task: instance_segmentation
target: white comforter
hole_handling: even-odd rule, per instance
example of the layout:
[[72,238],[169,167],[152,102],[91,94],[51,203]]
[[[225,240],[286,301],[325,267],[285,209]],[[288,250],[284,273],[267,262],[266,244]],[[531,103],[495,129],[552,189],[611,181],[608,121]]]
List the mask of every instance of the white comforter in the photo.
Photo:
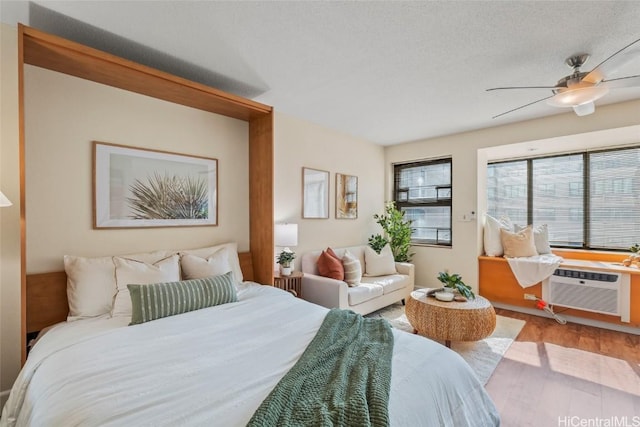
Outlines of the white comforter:
[[[251,284],[239,285],[239,302],[214,307],[129,327],[125,318],[83,320],[58,325],[42,337],[33,349],[13,388],[0,420],[0,425],[37,426],[199,426],[241,426],[246,424],[265,397],[297,360],[312,339],[327,313],[326,309],[296,298],[276,288]],[[466,363],[454,352],[437,343],[416,335],[394,330],[395,343],[393,352],[390,415],[394,426],[491,426],[499,423],[494,405]]]

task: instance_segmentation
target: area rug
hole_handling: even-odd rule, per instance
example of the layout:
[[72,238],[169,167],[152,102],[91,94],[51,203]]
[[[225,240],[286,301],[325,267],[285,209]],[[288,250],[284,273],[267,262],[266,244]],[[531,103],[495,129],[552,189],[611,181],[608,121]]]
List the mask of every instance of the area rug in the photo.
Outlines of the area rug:
[[[505,353],[525,325],[525,321],[496,315],[496,328],[492,335],[480,341],[472,342],[452,342],[451,349],[460,354],[471,367],[482,384],[486,384]],[[397,303],[367,315],[367,317],[384,317],[395,328],[411,333],[413,332],[413,328],[406,317],[404,307],[401,303]]]

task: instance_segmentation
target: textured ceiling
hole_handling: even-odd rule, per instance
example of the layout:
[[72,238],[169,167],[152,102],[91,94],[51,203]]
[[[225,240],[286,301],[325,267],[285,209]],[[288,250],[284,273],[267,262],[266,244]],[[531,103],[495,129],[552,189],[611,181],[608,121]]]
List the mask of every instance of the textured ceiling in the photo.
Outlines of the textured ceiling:
[[[546,89],[486,92],[492,86],[551,85],[571,71],[563,62],[570,55],[584,52],[593,55],[583,70],[589,70],[616,51],[640,37],[640,1],[545,2],[541,1],[351,2],[312,2],[78,1],[15,2],[1,0],[0,19],[12,25],[17,21],[273,106],[276,110],[381,144],[386,145],[500,125],[570,111],[549,106],[543,102],[496,119],[490,117],[551,94]],[[615,89],[595,104],[600,105],[640,98],[640,89]],[[634,60],[609,78],[640,74],[640,49]]]

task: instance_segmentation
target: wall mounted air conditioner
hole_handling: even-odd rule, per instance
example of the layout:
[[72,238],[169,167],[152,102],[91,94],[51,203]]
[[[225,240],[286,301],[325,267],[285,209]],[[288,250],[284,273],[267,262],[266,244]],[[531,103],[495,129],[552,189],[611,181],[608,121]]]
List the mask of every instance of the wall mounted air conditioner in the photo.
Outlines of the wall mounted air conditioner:
[[552,276],[542,282],[542,297],[547,303],[557,306],[571,308],[620,317],[623,322],[630,322],[630,275],[625,273],[614,273],[590,270],[570,269],[557,269]]

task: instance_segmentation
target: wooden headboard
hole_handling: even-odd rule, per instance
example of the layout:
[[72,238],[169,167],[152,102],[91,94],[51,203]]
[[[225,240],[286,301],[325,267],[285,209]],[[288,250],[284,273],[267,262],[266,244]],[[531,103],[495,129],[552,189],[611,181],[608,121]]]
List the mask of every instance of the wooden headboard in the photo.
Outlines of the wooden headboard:
[[[67,282],[67,277],[64,271],[47,273],[35,274],[26,275],[26,330],[27,334],[40,331],[46,327],[66,320],[69,310],[66,290]],[[239,254],[240,265],[243,275],[245,281],[254,281],[252,257],[250,252],[243,252]]]

